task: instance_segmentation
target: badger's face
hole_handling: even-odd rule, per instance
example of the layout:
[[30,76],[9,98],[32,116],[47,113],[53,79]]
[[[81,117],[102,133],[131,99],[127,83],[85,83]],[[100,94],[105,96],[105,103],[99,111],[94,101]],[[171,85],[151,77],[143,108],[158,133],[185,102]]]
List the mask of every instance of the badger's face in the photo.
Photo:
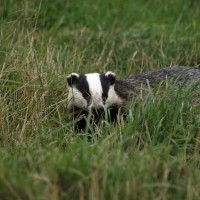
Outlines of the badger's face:
[[71,109],[75,107],[88,112],[91,113],[96,109],[103,111],[114,104],[118,104],[120,100],[114,89],[115,81],[115,74],[112,72],[108,72],[104,74],[94,73],[92,73],[80,75],[76,73],[74,73],[70,74],[67,78],[68,86],[68,108]]

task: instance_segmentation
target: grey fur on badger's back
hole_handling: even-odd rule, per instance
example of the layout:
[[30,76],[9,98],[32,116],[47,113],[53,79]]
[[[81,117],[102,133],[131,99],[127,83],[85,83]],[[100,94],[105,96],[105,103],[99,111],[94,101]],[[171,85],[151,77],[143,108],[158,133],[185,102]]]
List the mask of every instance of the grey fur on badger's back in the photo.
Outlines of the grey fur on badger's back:
[[177,66],[173,67],[170,67],[157,70],[150,72],[138,74],[130,77],[119,80],[116,80],[115,85],[115,89],[119,96],[124,97],[122,98],[126,99],[131,96],[132,97],[138,96],[139,93],[140,95],[141,88],[146,86],[149,84],[150,87],[153,88],[160,83],[160,82],[165,81],[168,79],[172,82],[177,81],[177,85],[185,86],[186,87],[191,85],[192,84],[198,84],[198,88],[200,91],[200,70],[181,66],[175,67]]

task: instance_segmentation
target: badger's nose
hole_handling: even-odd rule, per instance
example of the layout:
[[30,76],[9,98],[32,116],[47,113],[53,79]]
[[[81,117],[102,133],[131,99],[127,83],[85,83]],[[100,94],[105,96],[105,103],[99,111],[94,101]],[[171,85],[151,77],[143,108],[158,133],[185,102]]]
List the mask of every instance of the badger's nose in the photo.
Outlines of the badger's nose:
[[96,107],[92,108],[92,113],[95,117],[99,117],[103,115],[104,111],[104,109],[105,108],[101,107],[94,108]]

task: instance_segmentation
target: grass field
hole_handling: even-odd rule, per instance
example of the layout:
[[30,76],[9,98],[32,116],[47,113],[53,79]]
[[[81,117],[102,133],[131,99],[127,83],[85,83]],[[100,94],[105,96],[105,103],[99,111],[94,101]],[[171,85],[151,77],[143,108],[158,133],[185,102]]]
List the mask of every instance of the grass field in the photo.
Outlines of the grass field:
[[174,65],[181,65],[199,68],[200,60],[200,2],[196,0],[115,0],[111,1],[103,0],[94,1],[90,0],[67,0],[31,0],[1,0],[0,13],[0,199],[42,199],[78,199],[82,200],[87,199],[95,200],[106,199],[139,199],[162,199],[191,200],[200,199],[200,123],[199,106],[191,107],[188,93],[171,94],[170,99],[157,96],[152,97],[145,106],[143,101],[131,109],[128,122],[115,127],[109,124],[96,130],[98,137],[94,136],[91,142],[87,142],[87,136],[74,133],[70,116],[66,108],[66,76],[72,72],[104,72],[110,70],[114,71],[118,77],[124,77],[133,74]]

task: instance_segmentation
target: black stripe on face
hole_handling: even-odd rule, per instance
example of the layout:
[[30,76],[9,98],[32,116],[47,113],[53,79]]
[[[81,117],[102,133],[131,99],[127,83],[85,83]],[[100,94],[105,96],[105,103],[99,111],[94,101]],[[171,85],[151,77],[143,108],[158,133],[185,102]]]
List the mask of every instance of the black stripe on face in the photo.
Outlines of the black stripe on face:
[[103,74],[100,75],[100,80],[102,87],[103,92],[102,93],[102,97],[104,104],[108,96],[108,93],[110,85],[108,77],[107,77]]
[[91,95],[89,89],[89,85],[88,83],[85,75],[81,75],[78,82],[76,86],[78,90],[82,93],[82,95],[86,100],[88,103],[88,105],[91,98]]

